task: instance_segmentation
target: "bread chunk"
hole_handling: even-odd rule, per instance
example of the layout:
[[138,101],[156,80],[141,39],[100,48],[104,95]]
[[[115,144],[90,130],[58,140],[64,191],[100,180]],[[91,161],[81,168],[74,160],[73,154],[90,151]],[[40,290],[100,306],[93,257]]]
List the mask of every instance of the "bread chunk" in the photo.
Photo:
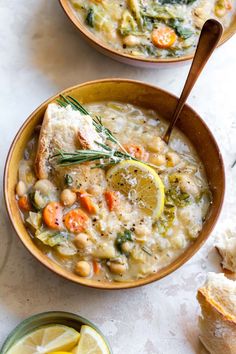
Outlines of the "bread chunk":
[[62,107],[54,103],[48,105],[44,118],[40,133],[35,162],[35,168],[36,174],[39,179],[48,178],[53,169],[53,164],[51,160],[51,157],[60,150],[71,152],[77,149],[98,149],[98,146],[95,141],[102,143],[102,138],[95,130],[92,119],[89,115],[84,115],[77,111],[73,110],[70,106]]
[[228,270],[233,273],[236,273],[236,233],[229,230],[226,231],[224,235],[221,235],[218,239],[215,245],[219,253],[222,258],[222,264],[221,262],[223,269],[224,269]]
[[206,282],[198,291],[197,296],[201,309],[202,314],[199,319],[200,339],[207,350],[212,354],[236,354],[236,282],[228,279],[223,274],[209,273],[208,274]]

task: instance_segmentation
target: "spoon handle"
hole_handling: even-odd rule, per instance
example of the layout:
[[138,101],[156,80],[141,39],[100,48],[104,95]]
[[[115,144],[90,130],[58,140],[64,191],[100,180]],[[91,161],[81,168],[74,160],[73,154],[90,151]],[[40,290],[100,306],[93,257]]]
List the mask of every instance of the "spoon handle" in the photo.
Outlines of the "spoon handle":
[[205,23],[202,29],[197,46],[191,67],[186,81],[177,105],[168,128],[163,138],[164,141],[168,144],[172,130],[175,125],[177,120],[188,97],[193,87],[205,65],[216,47],[221,37],[223,30],[222,25],[217,21],[213,19],[208,19]]

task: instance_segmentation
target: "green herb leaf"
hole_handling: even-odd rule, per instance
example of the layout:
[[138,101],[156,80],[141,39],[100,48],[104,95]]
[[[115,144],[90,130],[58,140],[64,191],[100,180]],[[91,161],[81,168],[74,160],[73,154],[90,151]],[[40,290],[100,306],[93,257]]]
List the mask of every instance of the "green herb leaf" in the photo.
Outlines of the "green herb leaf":
[[65,183],[67,186],[71,186],[73,183],[73,179],[71,175],[69,174],[65,174],[64,178],[65,182]]
[[151,251],[147,246],[144,246],[143,245],[142,250],[150,256],[153,256],[153,253]]
[[94,11],[91,7],[88,12],[85,20],[87,25],[91,27],[94,27]]
[[168,25],[174,29],[177,35],[184,39],[186,39],[192,36],[194,32],[189,28],[185,27],[176,19],[170,19],[168,23]]
[[172,4],[185,5],[189,5],[195,2],[197,0],[160,0],[160,2],[162,5],[167,4]]
[[124,233],[119,233],[118,232],[117,237],[115,241],[115,245],[118,250],[122,253],[123,253],[122,248],[122,244],[127,241],[129,241],[133,242],[133,238],[130,230],[126,229],[125,228]]

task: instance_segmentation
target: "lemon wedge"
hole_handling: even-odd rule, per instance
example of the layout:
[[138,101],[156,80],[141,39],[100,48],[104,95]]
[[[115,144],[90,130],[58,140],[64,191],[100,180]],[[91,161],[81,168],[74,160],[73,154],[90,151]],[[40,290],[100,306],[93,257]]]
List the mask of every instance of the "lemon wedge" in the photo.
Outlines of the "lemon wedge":
[[44,354],[53,352],[64,351],[68,352],[77,344],[80,337],[80,334],[75,330],[73,328],[62,325],[49,325],[40,328],[28,334],[22,338],[11,347],[7,354],[17,354],[21,353],[28,354]]
[[132,204],[136,205],[147,215],[157,219],[161,214],[163,212],[165,195],[164,192],[164,186],[160,178],[153,168],[141,162],[132,160],[124,160],[108,170],[106,177],[110,187],[122,193],[129,199]]
[[72,350],[74,354],[110,354],[110,351],[107,346],[105,342],[98,332],[89,326],[85,325],[84,324],[81,328],[80,335],[80,340],[78,345],[76,349]]

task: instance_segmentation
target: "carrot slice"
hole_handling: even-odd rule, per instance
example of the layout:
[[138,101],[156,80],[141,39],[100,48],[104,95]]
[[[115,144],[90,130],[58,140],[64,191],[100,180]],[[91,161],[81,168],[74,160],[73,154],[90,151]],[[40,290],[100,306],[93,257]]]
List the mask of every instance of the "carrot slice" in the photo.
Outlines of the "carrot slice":
[[105,199],[108,207],[109,211],[112,211],[117,207],[118,203],[118,197],[117,192],[113,191],[106,191],[104,194]]
[[51,202],[47,204],[43,211],[43,219],[45,223],[48,227],[52,229],[59,230],[62,228],[62,207],[60,203],[58,202]]
[[177,40],[177,36],[174,30],[168,27],[163,27],[155,29],[154,29],[151,35],[152,41],[152,42],[155,46],[159,48],[166,49],[170,48],[175,42]]
[[86,223],[88,219],[88,217],[81,209],[77,208],[70,211],[64,216],[63,220],[65,225],[68,230],[69,231],[73,233],[77,233],[81,232],[85,230]]
[[30,211],[31,209],[31,207],[29,199],[26,195],[21,197],[20,197],[18,201],[18,204],[19,208],[23,211]]
[[89,214],[93,214],[96,213],[97,210],[95,205],[92,201],[90,197],[86,191],[80,190],[79,192],[79,196],[81,205]]
[[93,263],[93,270],[95,274],[99,274],[100,272],[101,267],[100,263],[94,260]]
[[149,154],[142,146],[134,144],[126,144],[124,147],[129,154],[133,157],[134,157],[143,161],[147,161],[149,157]]

